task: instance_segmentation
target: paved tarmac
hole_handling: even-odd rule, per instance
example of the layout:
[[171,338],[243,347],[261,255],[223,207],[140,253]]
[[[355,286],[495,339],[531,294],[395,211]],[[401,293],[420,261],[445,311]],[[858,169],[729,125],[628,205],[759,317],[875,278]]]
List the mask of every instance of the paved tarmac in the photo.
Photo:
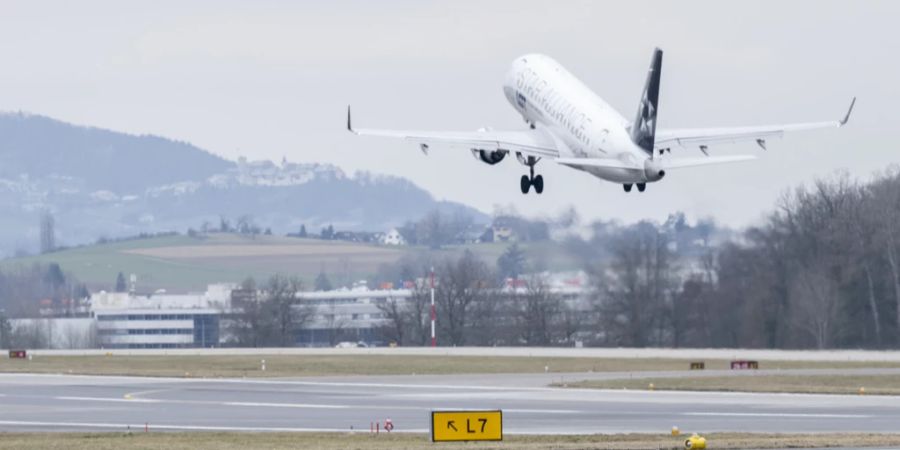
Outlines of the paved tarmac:
[[[294,379],[193,379],[24,374],[0,374],[0,431],[54,430],[58,431],[143,429],[146,424],[152,430],[293,431],[329,431],[368,430],[371,422],[392,418],[397,431],[428,432],[430,410],[461,409],[503,409],[505,433],[566,434],[644,432],[666,432],[675,425],[685,432],[735,431],[758,432],[900,432],[900,397],[773,394],[619,391],[547,388],[547,383],[557,378],[584,379],[591,374],[338,377]],[[605,378],[610,374],[593,374]]]

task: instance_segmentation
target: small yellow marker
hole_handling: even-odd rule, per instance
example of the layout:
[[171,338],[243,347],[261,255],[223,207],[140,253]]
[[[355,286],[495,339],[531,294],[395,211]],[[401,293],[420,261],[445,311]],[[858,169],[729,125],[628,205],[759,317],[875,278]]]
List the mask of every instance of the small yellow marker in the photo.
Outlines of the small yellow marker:
[[652,383],[650,383],[648,387],[648,389],[652,391],[653,390],[655,389],[655,385]]
[[671,430],[671,435],[674,436],[678,436],[680,435],[680,431],[678,427],[677,426],[673,426]]
[[691,437],[685,440],[684,445],[685,449],[705,449],[707,443],[705,438],[695,433]]

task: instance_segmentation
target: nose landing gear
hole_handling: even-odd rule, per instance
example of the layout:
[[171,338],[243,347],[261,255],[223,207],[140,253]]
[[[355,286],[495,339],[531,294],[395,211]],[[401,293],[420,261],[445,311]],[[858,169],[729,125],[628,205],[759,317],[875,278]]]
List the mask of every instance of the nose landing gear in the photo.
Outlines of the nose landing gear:
[[529,190],[533,186],[536,194],[542,194],[544,187],[544,183],[542,175],[534,175],[534,167],[539,159],[532,156],[528,156],[526,161],[524,158],[520,159],[523,163],[529,166],[530,171],[530,175],[523,175],[520,180],[520,189],[523,194],[528,194]]

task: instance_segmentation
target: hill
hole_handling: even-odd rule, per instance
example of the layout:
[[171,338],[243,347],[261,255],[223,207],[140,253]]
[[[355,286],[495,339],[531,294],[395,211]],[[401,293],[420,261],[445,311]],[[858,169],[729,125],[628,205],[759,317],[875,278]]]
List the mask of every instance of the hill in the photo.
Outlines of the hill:
[[155,136],[137,136],[90,127],[75,126],[43,116],[18,113],[0,114],[0,177],[9,180],[26,176],[31,179],[76,179],[82,182],[85,189],[129,193],[140,192],[151,187],[189,180],[201,180],[229,169],[234,164],[187,143],[175,141]]
[[[215,233],[203,237],[173,236],[151,238],[88,246],[36,256],[8,259],[0,263],[0,270],[6,271],[36,263],[58,262],[64,271],[72,274],[94,291],[111,289],[119,272],[137,275],[139,292],[151,292],[157,289],[179,292],[204,290],[207,284],[221,282],[239,282],[249,275],[261,280],[275,273],[300,276],[308,287],[323,268],[336,285],[368,278],[377,271],[379,265],[394,262],[407,255],[430,251],[434,257],[454,256],[468,248],[492,265],[506,248],[506,244],[483,244],[451,247],[441,250],[433,251],[418,247],[392,247],[344,242],[269,236],[249,237],[235,234]],[[549,270],[568,270],[578,268],[578,263],[558,244],[549,241],[521,245],[529,257],[540,257]]]
[[0,257],[38,250],[39,219],[45,211],[55,216],[57,242],[67,246],[89,243],[103,237],[112,238],[164,231],[180,231],[219,223],[222,216],[233,222],[243,217],[262,229],[271,228],[277,235],[298,230],[302,224],[312,231],[331,223],[343,230],[381,231],[418,218],[432,210],[470,215],[477,221],[487,221],[485,215],[463,204],[436,201],[429,193],[405,179],[366,173],[348,176],[338,167],[322,164],[240,160],[231,162],[190,144],[153,136],[138,136],[90,127],[76,126],[38,115],[10,113],[0,114],[0,207],[5,212],[0,219]]

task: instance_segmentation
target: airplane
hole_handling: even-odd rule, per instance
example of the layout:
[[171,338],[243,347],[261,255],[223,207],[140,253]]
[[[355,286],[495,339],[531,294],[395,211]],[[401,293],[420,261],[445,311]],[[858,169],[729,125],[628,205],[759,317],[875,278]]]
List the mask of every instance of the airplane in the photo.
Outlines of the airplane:
[[[529,168],[529,174],[521,176],[520,189],[524,195],[533,187],[536,195],[544,191],[544,177],[535,174],[535,165],[542,159],[552,160],[558,164],[583,171],[607,181],[622,184],[624,192],[631,192],[634,184],[641,193],[645,191],[647,183],[657,182],[664,178],[669,170],[698,166],[746,161],[756,158],[752,155],[709,156],[709,145],[753,140],[765,151],[767,139],[780,137],[786,132],[843,126],[847,123],[856,101],[854,96],[844,118],[832,121],[763,126],[697,129],[656,129],[663,51],[655,48],[635,119],[631,123],[552,58],[538,54],[528,54],[515,59],[505,79],[503,90],[506,98],[527,123],[528,130],[501,131],[485,128],[475,131],[452,132],[363,129],[352,128],[349,105],[347,113],[347,129],[354,134],[399,138],[418,143],[423,153],[427,154],[432,145],[439,144],[470,149],[476,159],[490,165],[499,164],[509,153],[514,153],[518,161]],[[697,147],[705,156],[685,158],[671,157],[671,147]]]

